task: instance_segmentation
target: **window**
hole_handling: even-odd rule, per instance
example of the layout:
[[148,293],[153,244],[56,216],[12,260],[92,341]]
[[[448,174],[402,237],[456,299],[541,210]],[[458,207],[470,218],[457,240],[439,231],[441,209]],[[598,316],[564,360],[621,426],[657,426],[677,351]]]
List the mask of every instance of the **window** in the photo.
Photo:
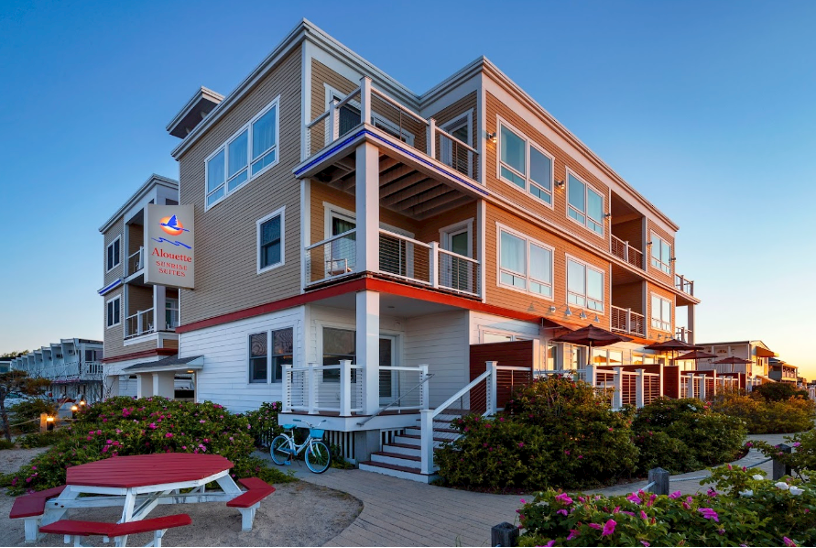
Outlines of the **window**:
[[499,284],[537,294],[552,299],[552,277],[553,249],[533,240],[525,238],[502,229],[500,233],[500,261]]
[[567,271],[568,285],[568,304],[573,304],[579,307],[584,308],[603,313],[604,309],[604,276],[603,272],[578,261],[572,259],[568,259]]
[[115,240],[109,244],[106,249],[106,272],[108,272],[120,264],[120,250],[121,236],[117,236]]
[[[472,170],[471,165],[472,153],[467,149],[458,144],[454,145],[454,141],[445,137],[440,137],[440,160],[445,164],[452,167],[458,171],[472,177]],[[460,141],[468,145],[471,145],[471,113],[469,110],[467,113],[442,126],[442,129]]]
[[551,206],[552,196],[553,158],[538,148],[529,140],[517,134],[501,123],[500,129],[501,144],[500,177],[526,191]]
[[284,264],[284,242],[285,238],[284,233],[284,212],[285,208],[281,208],[273,213],[257,221],[258,255],[258,272],[259,274]]
[[219,147],[205,162],[206,209],[208,209],[268,168],[276,164],[278,160],[278,139],[279,123],[278,116],[279,98],[277,98]]
[[489,331],[486,330],[482,332],[482,343],[501,343],[506,342],[527,341],[532,339],[530,337],[509,332]]
[[656,295],[652,294],[651,299],[651,327],[657,329],[669,332],[671,331],[671,309],[672,305],[671,301],[662,298]]
[[651,233],[651,266],[660,270],[667,274],[671,274],[671,246],[665,241],[659,237],[655,233]]
[[[356,361],[356,331],[325,327],[323,329],[323,365],[335,365],[339,364],[341,360],[350,360],[353,365]],[[340,374],[339,369],[332,369],[323,371],[323,382],[339,382],[340,378]],[[352,372],[352,381],[354,378],[354,372]]]
[[599,234],[603,235],[603,197],[591,187],[580,180],[570,173],[568,173],[568,216],[577,222]]
[[281,329],[249,335],[249,383],[276,383],[282,381],[283,364],[293,364],[293,328]]
[[109,328],[120,324],[121,320],[121,296],[118,296],[106,302],[106,327]]

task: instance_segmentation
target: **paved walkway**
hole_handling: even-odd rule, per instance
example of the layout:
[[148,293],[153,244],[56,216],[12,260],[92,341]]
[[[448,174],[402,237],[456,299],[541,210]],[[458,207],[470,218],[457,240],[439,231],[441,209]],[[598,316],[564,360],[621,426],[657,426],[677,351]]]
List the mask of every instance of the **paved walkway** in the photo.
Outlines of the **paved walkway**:
[[[520,499],[526,497],[514,495],[493,495],[439,487],[364,471],[330,469],[320,475],[311,474],[302,462],[296,462],[292,467],[299,479],[348,493],[363,502],[363,511],[350,526],[325,546],[489,546],[491,527],[502,522],[518,523],[516,511],[521,505]],[[700,480],[683,480],[709,474],[705,471],[672,476],[671,490],[681,490],[684,494],[707,490],[699,484]],[[647,482],[643,481],[589,492],[609,495],[626,494],[643,487]],[[762,454],[752,449],[746,457],[733,464],[741,466],[748,466],[765,459]],[[782,435],[749,436],[749,439],[761,439],[776,444],[784,441]],[[770,478],[771,462],[756,467],[765,471]]]

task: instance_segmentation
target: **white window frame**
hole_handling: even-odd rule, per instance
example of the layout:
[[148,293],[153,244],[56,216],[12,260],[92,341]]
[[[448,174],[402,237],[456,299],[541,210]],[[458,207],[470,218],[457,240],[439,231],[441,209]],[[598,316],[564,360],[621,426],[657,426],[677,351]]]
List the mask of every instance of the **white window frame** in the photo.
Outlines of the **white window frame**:
[[[565,268],[566,290],[566,302],[567,306],[574,306],[579,307],[584,310],[590,311],[595,314],[601,316],[605,315],[606,307],[606,274],[603,270],[592,265],[574,256],[567,254]],[[570,291],[569,284],[569,265],[570,261],[582,266],[585,268],[584,283],[584,292],[582,296],[586,304],[582,307],[575,303],[570,303],[569,298],[570,294],[579,294]],[[589,268],[601,274],[602,282],[601,310],[588,307],[587,284],[588,277],[586,272]]]
[[[122,261],[122,239],[121,235],[119,235],[111,241],[106,247],[105,256],[105,274],[109,273],[117,267],[121,265]],[[119,244],[119,251],[118,262],[109,268],[107,267],[108,263],[108,251],[117,241]]]
[[[404,136],[406,144],[414,147],[415,138],[414,134],[404,128],[400,131],[399,126],[388,120],[376,113],[371,112],[372,124],[376,127],[383,126],[396,134]],[[324,83],[326,98],[326,111],[330,108],[331,102],[334,97],[341,100],[347,96],[347,93],[343,93],[327,83]],[[351,100],[346,104],[362,112],[362,107],[360,101]],[[326,123],[325,142],[327,146],[331,141],[331,133],[328,129],[328,119]],[[382,127],[383,131],[389,132]],[[393,137],[398,138],[393,135],[389,133]]]
[[[259,275],[285,265],[285,206],[284,206],[256,221],[256,247],[257,269],[257,274]],[[280,238],[281,252],[281,258],[279,262],[274,264],[261,267],[262,260],[261,251],[261,228],[263,224],[277,216],[280,216],[280,228],[281,234]]]
[[[460,127],[466,126],[468,130],[467,137],[465,143],[469,146],[471,146],[473,136],[472,113],[472,108],[465,113],[458,115],[448,122],[441,125],[441,129],[450,134]],[[440,139],[440,161],[450,167],[457,169],[453,164],[453,147],[451,141],[447,139]],[[467,175],[472,178],[472,161],[468,161],[467,171]]]
[[[670,276],[672,272],[671,264],[672,246],[669,242],[654,231],[650,231],[650,237],[649,241],[651,242],[649,253],[649,268]],[[667,262],[663,262],[662,257],[656,257],[653,255],[655,246],[655,243],[653,243],[655,239],[667,245],[669,252],[669,257],[667,258]],[[655,266],[651,261],[657,261],[659,265]]]
[[[567,218],[574,223],[585,228],[585,229],[598,236],[605,237],[605,213],[606,196],[595,187],[586,181],[583,177],[579,177],[575,172],[567,168],[566,173],[566,196]],[[588,196],[589,188],[601,197],[601,220],[591,218],[602,228],[600,233],[591,228],[587,223],[587,219],[590,218],[586,210],[588,210]],[[574,178],[584,185],[584,203],[585,211],[580,211],[569,203],[569,193],[570,177]],[[583,223],[574,218],[569,213],[572,209],[585,218]]]
[[479,338],[481,344],[494,344],[484,342],[485,335],[491,334],[492,335],[497,335],[503,337],[510,337],[510,341],[506,342],[516,342],[533,340],[535,337],[527,335],[519,334],[515,332],[497,329],[480,327]]
[[[222,143],[205,159],[204,202],[206,211],[217,205],[236,192],[245,187],[253,180],[259,177],[280,162],[280,121],[281,117],[280,102],[280,95],[269,103],[257,114]],[[260,157],[276,149],[276,159],[270,164],[265,166],[256,173],[252,173],[252,165],[254,161],[252,154],[253,132],[252,125],[274,108],[277,110],[275,129],[275,145],[262,153]],[[229,144],[245,131],[247,132],[247,179],[231,191],[228,187]],[[221,152],[224,152],[224,182],[211,192],[208,190],[209,168],[209,162]],[[208,196],[223,185],[224,195],[212,203],[208,205]]]
[[[554,182],[555,160],[554,155],[549,153],[519,130],[499,116],[497,119],[497,135],[499,140],[496,151],[497,155],[497,178],[519,191],[523,192],[551,209],[554,209]],[[525,142],[525,169],[526,173],[524,176],[515,169],[507,164],[503,163],[501,157],[501,126],[504,126],[518,137]],[[551,163],[549,189],[544,189],[537,183],[532,180],[530,174],[530,147],[537,149],[535,150],[550,159]],[[525,180],[525,188],[522,188],[515,183],[502,176],[501,171],[503,166],[517,176]],[[532,193],[531,186],[534,186],[550,196],[550,201],[549,203]]]
[[[121,294],[120,294],[110,299],[106,300],[105,305],[105,317],[106,329],[108,329],[121,325],[122,321],[122,315],[123,315]],[[116,300],[119,300],[119,316],[118,321],[114,323],[110,323],[109,305]]]
[[[497,273],[496,282],[498,287],[511,290],[530,295],[549,301],[553,301],[555,296],[554,287],[554,266],[555,248],[523,234],[504,225],[497,223]],[[501,262],[501,233],[503,232],[520,239],[525,242],[525,273],[521,273],[502,267]],[[549,282],[532,277],[530,273],[530,249],[532,245],[548,250],[551,256],[550,265],[550,273],[552,278]],[[501,275],[503,271],[509,274],[520,278],[524,278],[526,282],[524,289],[508,284],[502,282]],[[540,285],[549,287],[551,291],[550,296],[531,290],[530,285],[531,281]]]
[[[670,300],[659,294],[650,292],[650,300],[649,304],[650,308],[650,324],[651,328],[661,331],[671,333],[672,322],[674,303]],[[669,317],[667,322],[662,315],[662,303],[659,311],[658,317],[655,317],[654,299],[659,299],[660,301],[668,303]],[[655,325],[656,322],[659,325]]]
[[[252,332],[247,332],[245,338],[247,344],[246,351],[247,381],[247,386],[270,385],[282,384],[283,380],[282,378],[276,381],[272,381],[271,374],[272,370],[271,363],[273,343],[272,337],[272,333],[276,331],[280,331],[288,329],[292,329],[293,333],[292,362],[294,367],[296,361],[297,341],[297,332],[294,325],[289,324],[278,327],[263,329]],[[250,366],[252,357],[251,354],[251,345],[250,340],[253,335],[259,335],[265,332],[267,341],[266,366],[266,381],[251,381],[251,371]]]

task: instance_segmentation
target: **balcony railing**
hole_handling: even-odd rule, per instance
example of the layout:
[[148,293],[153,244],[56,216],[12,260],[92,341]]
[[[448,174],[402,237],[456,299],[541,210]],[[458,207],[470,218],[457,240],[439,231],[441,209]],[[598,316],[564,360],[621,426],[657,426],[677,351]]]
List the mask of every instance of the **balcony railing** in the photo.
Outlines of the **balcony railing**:
[[124,337],[126,340],[132,338],[151,333],[155,331],[154,312],[153,308],[142,311],[137,311],[137,313],[127,317],[125,325],[125,333]]
[[611,317],[612,323],[611,325],[612,331],[645,336],[645,319],[644,315],[634,312],[630,309],[626,309],[614,306],[611,306]]
[[686,343],[693,344],[693,332],[685,327],[677,327],[675,334],[675,339]]
[[179,324],[179,307],[167,307],[165,312],[166,316],[166,330],[174,330]]
[[370,78],[362,77],[360,86],[341,99],[332,100],[327,110],[306,124],[306,147],[309,155],[313,155],[363,123],[373,126],[401,141],[411,147],[473,179],[477,179],[478,157],[479,151],[437,126],[434,118],[427,119],[372,86]]
[[85,375],[92,377],[97,377],[103,375],[103,364],[99,362],[85,362]]
[[144,268],[144,247],[140,247],[139,250],[132,254],[128,258],[128,267],[129,269],[128,274],[133,274],[138,272]]
[[624,241],[613,235],[611,235],[611,253],[624,261],[641,269],[645,269],[642,252],[629,244],[628,241]]
[[[481,265],[478,260],[443,249],[435,242],[427,243],[384,229],[379,229],[379,268],[378,273],[428,287],[444,289],[472,296],[480,296],[480,283]],[[306,247],[306,287],[345,277],[356,272],[356,228]]]
[[683,275],[675,275],[675,286],[677,289],[690,296],[694,296],[694,281],[686,279]]

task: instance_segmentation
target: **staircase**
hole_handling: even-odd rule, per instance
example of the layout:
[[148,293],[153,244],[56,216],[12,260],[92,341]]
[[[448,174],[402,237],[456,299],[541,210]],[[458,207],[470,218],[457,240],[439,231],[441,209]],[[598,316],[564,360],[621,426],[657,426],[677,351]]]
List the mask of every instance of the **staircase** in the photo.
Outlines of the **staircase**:
[[[420,467],[421,461],[420,443],[421,439],[421,429],[417,418],[417,426],[407,427],[402,435],[395,436],[394,441],[388,444],[384,444],[381,450],[371,454],[371,460],[360,463],[358,469],[425,483],[429,483],[438,477],[436,473],[428,474],[423,474]],[[451,421],[469,413],[469,410],[453,409],[447,409],[433,420],[433,440],[435,449],[447,442],[455,440],[460,434],[450,426]]]

